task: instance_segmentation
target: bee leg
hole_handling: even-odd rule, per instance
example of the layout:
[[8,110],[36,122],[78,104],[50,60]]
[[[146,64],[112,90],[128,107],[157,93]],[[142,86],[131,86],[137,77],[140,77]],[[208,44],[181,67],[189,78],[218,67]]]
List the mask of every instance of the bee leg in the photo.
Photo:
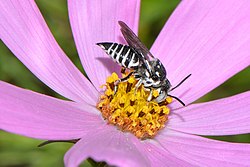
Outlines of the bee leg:
[[126,68],[122,67],[121,69],[121,73],[124,74],[125,74],[126,70]]
[[118,85],[120,82],[124,82],[128,80],[129,78],[134,72],[133,71],[131,72],[126,76],[125,77],[118,80],[114,82],[114,89],[115,95],[118,89]]
[[153,92],[152,88],[151,90],[150,88],[150,93],[147,99],[148,102],[152,100]]
[[138,89],[141,85],[142,83],[142,79],[139,79],[139,80],[135,86],[135,91],[134,93],[135,95]]
[[118,89],[118,84],[116,85],[114,85],[114,93],[115,95]]

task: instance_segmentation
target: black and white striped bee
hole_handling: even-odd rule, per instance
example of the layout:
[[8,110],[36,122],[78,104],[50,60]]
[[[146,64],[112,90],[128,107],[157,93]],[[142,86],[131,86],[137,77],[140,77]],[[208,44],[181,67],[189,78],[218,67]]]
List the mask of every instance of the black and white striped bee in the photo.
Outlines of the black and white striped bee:
[[132,71],[125,77],[115,82],[115,93],[117,90],[118,84],[121,82],[127,81],[130,76],[134,75],[135,79],[138,81],[135,87],[137,89],[143,84],[144,88],[150,92],[150,93],[147,99],[148,101],[152,100],[153,89],[158,90],[159,96],[153,100],[157,102],[157,103],[161,103],[169,96],[174,98],[180,102],[184,107],[185,105],[181,100],[174,96],[167,94],[176,88],[184,82],[191,74],[186,77],[176,86],[172,88],[170,83],[166,76],[166,72],[165,68],[159,59],[155,58],[146,47],[129,27],[124,23],[125,22],[120,21],[118,22],[121,27],[121,31],[123,35],[129,46],[121,44],[111,42],[107,42],[97,43],[113,60],[121,66]]

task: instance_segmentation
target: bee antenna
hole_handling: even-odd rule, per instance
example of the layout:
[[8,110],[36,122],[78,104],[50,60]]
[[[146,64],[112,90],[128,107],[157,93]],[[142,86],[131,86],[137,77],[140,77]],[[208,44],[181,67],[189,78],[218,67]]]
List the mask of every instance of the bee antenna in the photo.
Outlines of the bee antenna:
[[184,106],[185,106],[185,103],[183,102],[178,98],[174,96],[168,94],[168,96],[174,98],[175,99]]
[[[178,87],[192,75],[190,74],[184,78],[181,82],[174,87],[169,90],[171,91],[177,88]],[[177,98],[176,97],[176,99],[177,99]],[[184,106],[185,106],[185,105],[184,104]]]

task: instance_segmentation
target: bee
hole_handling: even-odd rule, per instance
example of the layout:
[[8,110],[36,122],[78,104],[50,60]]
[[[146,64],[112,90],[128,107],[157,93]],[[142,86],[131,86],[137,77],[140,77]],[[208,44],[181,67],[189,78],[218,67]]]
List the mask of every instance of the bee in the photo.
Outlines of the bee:
[[155,58],[146,47],[129,27],[123,22],[119,21],[119,25],[120,25],[123,36],[128,44],[129,45],[125,45],[112,42],[105,42],[97,43],[97,45],[101,47],[115,62],[124,68],[131,71],[126,77],[122,78],[114,83],[115,87],[114,91],[116,92],[120,82],[126,82],[132,74],[138,82],[135,86],[135,91],[143,84],[144,88],[148,91],[150,91],[147,101],[151,101],[152,99],[153,90],[158,90],[159,96],[154,99],[155,102],[160,103],[164,101],[168,96],[173,98],[180,102],[184,106],[186,105],[178,98],[169,94],[169,92],[173,90],[182,84],[185,80],[191,76],[191,73],[186,77],[176,86],[172,87],[170,82],[167,78],[167,74],[164,66],[159,59]]

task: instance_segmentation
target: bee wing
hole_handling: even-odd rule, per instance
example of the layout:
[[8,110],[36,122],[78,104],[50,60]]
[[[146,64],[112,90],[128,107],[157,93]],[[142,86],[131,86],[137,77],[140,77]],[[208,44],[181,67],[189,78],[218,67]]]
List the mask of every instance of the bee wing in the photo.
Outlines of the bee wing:
[[155,58],[154,57],[150,52],[147,47],[143,44],[133,31],[123,22],[122,21],[118,21],[118,22],[121,27],[121,31],[124,37],[128,44],[144,57],[145,59],[149,60],[149,55],[151,58]]

